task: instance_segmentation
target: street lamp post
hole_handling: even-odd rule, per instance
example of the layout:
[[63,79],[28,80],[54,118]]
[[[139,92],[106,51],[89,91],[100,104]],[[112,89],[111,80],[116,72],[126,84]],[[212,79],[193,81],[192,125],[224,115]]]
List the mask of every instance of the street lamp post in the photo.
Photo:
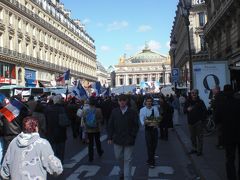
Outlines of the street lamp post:
[[[176,56],[175,51],[176,53],[176,48],[177,42],[175,36],[173,36],[173,39],[171,41],[171,47],[173,62],[173,68],[176,68],[176,59],[175,58]],[[175,93],[176,93],[177,84],[176,80],[174,83]]]
[[190,76],[189,81],[190,85],[190,89],[193,89],[193,74],[192,65],[193,67],[192,62],[192,56],[191,43],[189,26],[190,24],[189,17],[191,5],[191,0],[181,0],[180,6],[180,10],[183,17],[184,18],[187,31],[188,43],[189,59],[189,74]]
[[166,84],[165,83],[165,74],[166,68],[164,63],[162,64],[163,72],[163,78],[164,88]]

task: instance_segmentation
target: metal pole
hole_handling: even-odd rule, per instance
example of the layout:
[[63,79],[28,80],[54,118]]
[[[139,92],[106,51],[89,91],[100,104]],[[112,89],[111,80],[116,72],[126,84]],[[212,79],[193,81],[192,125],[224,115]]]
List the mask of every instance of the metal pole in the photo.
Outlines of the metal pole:
[[187,16],[185,18],[187,30],[188,42],[189,58],[189,71],[190,77],[189,81],[190,85],[190,90],[193,89],[193,76],[192,72],[193,74],[192,67],[192,53],[191,46],[190,35],[189,24],[190,26],[189,15],[189,9],[187,9]]
[[[175,55],[175,49],[173,52],[173,64],[174,68],[176,68]],[[177,82],[175,81],[174,83],[174,87],[175,93],[176,95]]]

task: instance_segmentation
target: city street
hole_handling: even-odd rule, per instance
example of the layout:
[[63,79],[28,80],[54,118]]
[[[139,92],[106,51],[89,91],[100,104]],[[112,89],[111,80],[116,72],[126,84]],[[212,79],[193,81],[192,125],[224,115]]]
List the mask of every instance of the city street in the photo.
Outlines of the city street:
[[[142,128],[139,132],[135,149],[135,154],[133,163],[132,174],[134,175],[134,179],[139,180],[160,180],[166,179],[177,180],[181,179],[188,180],[195,179],[198,177],[187,155],[179,141],[176,134],[173,130],[169,129],[169,141],[159,140],[157,152],[156,163],[156,167],[153,169],[148,168],[146,164],[146,150],[144,132]],[[80,144],[78,140],[74,140],[70,138],[67,142],[66,151],[66,159],[64,165],[64,174],[56,179],[65,179],[69,180],[82,179],[99,180],[103,180],[112,179],[110,180],[118,179],[118,165],[116,164],[113,152],[113,146],[107,144],[106,135],[103,134],[101,138],[104,151],[105,151],[104,155],[100,159],[96,154],[94,161],[91,163],[88,162],[87,151],[87,147]],[[69,132],[69,138],[71,135]]]

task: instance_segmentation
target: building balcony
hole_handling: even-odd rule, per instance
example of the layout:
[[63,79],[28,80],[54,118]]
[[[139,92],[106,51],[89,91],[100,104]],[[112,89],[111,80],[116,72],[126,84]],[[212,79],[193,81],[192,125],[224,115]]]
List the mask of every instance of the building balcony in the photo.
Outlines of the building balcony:
[[70,44],[76,47],[80,50],[92,57],[92,58],[96,59],[96,54],[93,53],[84,47],[74,40],[69,37],[64,33],[56,28],[46,21],[40,17],[36,14],[29,10],[24,6],[17,1],[15,0],[3,0],[3,2],[9,6],[17,11],[22,13],[25,16],[35,22],[36,22],[47,30],[64,40]]
[[214,13],[213,13],[211,18],[209,19],[208,20],[207,25],[206,23],[204,30],[206,35],[207,34],[212,30],[212,28],[216,27],[215,25],[219,22],[227,11],[229,11],[229,8],[232,6],[234,6],[234,0],[226,0],[222,2],[220,7],[217,11],[216,8]]
[[[27,54],[20,53],[16,51],[11,50],[6,48],[0,47],[0,56],[2,55],[12,61],[17,64],[21,63],[21,64],[33,66],[39,68],[40,68],[54,72],[63,73],[67,68],[42,60],[38,58],[35,58],[31,56],[25,55]],[[77,71],[73,70],[71,70],[71,74],[77,77],[95,81],[97,78],[93,76]]]

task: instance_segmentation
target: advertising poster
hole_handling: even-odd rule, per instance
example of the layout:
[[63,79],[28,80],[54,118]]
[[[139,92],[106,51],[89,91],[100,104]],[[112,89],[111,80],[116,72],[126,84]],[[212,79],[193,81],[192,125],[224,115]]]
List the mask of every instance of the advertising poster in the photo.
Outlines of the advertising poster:
[[208,107],[211,96],[211,89],[212,89],[216,86],[218,86],[223,90],[224,85],[230,83],[230,75],[228,67],[227,61],[210,61],[206,62],[194,62],[193,65],[193,78],[194,88],[199,90],[199,94],[200,98],[204,101],[206,106]]

